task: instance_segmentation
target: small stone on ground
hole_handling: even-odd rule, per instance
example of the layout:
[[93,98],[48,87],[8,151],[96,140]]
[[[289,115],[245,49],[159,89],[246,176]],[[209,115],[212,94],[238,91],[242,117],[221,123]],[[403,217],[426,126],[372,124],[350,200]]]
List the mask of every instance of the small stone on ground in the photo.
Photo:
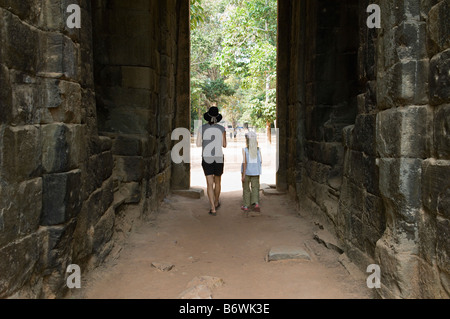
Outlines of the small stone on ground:
[[199,188],[192,188],[188,190],[172,190],[173,194],[185,197],[187,198],[198,199],[202,198],[204,195],[204,190]]
[[152,262],[151,266],[161,271],[167,272],[173,269],[174,265],[170,263],[160,262]]
[[311,258],[309,254],[303,249],[299,247],[291,246],[278,246],[280,247],[275,247],[273,248],[269,251],[267,260],[270,262],[271,261],[288,260],[311,260]]

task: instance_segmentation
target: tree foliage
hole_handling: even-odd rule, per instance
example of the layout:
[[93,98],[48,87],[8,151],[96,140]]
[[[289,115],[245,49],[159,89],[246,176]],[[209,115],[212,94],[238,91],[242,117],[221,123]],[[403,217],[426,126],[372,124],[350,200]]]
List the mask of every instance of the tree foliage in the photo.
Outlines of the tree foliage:
[[276,53],[277,23],[277,0],[191,0],[191,78],[192,113],[193,117],[200,116],[212,102],[217,102],[226,112],[232,123],[248,119],[253,125],[264,126],[275,119]]

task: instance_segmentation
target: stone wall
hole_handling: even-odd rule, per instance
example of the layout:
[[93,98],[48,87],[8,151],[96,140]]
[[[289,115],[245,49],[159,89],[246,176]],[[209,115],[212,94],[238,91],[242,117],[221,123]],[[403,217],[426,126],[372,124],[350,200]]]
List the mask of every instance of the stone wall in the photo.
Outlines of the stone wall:
[[431,298],[449,297],[449,248],[449,207],[446,198],[450,187],[449,180],[450,173],[448,146],[449,136],[447,131],[449,116],[448,104],[450,99],[449,83],[449,32],[450,26],[449,13],[450,1],[414,1],[404,3],[400,1],[381,2],[384,25],[378,39],[377,82],[377,93],[376,146],[379,159],[380,181],[380,191],[386,211],[386,230],[376,246],[376,261],[384,265],[387,276],[381,291],[382,296],[422,297]]
[[[290,26],[289,30],[282,22],[279,26],[281,34],[289,34],[290,43],[279,42],[278,113],[278,123],[280,123],[280,169],[277,176],[278,187],[287,189],[303,203],[308,204],[308,209],[318,210],[325,213],[328,221],[335,225],[340,222],[338,214],[339,200],[343,181],[344,159],[343,128],[354,123],[357,112],[357,97],[359,90],[357,67],[358,45],[358,2],[323,1],[280,2],[280,14],[289,14]],[[284,66],[290,73],[288,79],[283,71]],[[287,21],[283,17],[279,21]]]
[[280,1],[279,15],[278,116],[280,127],[280,168],[277,174],[277,187],[288,190],[298,199],[301,211],[310,211],[336,235],[350,259],[365,272],[368,265],[373,263],[380,264],[382,273],[382,288],[377,290],[378,296],[390,298],[449,298],[449,244],[448,195],[450,170],[448,160],[449,74],[449,1],[378,1],[382,14],[382,29],[368,29],[366,7],[374,1],[317,1]]
[[[18,1],[0,0],[0,265],[0,297],[60,297],[66,294],[66,269],[69,264],[79,264],[83,273],[101,263],[114,247],[115,238],[130,228],[123,220],[126,205],[135,205],[138,211],[136,218],[148,216],[169,191],[171,182],[170,135],[173,126],[184,122],[176,117],[177,95],[184,92],[177,83],[188,69],[185,65],[177,75],[180,59],[190,55],[185,41],[178,46],[180,31],[189,26],[187,1],[75,1],[48,0]],[[76,3],[82,8],[81,29],[70,29],[66,26],[67,6]]]
[[115,164],[114,185],[118,190],[135,194],[133,201],[137,203],[144,201],[145,207],[154,206],[158,201],[166,196],[169,189],[171,172],[170,150],[173,121],[175,117],[175,88],[177,57],[177,29],[176,1],[146,1],[132,2],[124,1],[96,1],[93,12],[94,30],[94,50],[96,95],[100,134],[110,137],[113,145],[112,150]]

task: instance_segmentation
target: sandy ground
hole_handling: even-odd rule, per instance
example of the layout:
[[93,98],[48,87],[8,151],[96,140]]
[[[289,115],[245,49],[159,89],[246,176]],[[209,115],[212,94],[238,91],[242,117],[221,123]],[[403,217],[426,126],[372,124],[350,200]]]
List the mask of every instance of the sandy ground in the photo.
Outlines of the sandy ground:
[[[364,281],[354,279],[338,261],[339,253],[326,248],[312,239],[317,227],[307,214],[297,214],[294,203],[285,196],[261,196],[262,214],[245,217],[240,210],[242,193],[238,169],[240,158],[233,165],[230,152],[240,151],[241,142],[231,142],[225,156],[229,159],[225,171],[221,198],[222,206],[218,211],[218,216],[214,217],[208,215],[209,208],[206,196],[198,200],[173,195],[165,200],[155,220],[144,223],[132,231],[118,258],[111,258],[103,265],[83,278],[83,287],[72,297],[94,299],[100,298],[176,299],[185,291],[189,282],[198,276],[213,276],[223,280],[223,285],[212,290],[212,299],[304,299],[317,298],[338,299],[371,298],[371,293]],[[275,246],[300,246],[311,255],[311,261],[266,261],[267,252]],[[266,173],[260,178],[263,183],[273,183],[275,179],[274,163],[270,159],[275,159],[273,146],[262,147]],[[191,185],[205,188],[204,176],[199,165],[193,163]],[[153,262],[174,265],[170,271],[162,271],[151,266]],[[193,158],[198,159],[198,150],[193,150]]]

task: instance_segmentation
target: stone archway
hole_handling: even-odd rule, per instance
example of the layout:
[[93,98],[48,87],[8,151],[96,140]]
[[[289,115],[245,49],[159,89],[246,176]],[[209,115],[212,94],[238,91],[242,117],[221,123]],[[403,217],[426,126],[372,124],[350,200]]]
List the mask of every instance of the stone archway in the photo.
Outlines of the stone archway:
[[[77,1],[81,8],[82,29],[70,29],[65,22],[67,11],[60,1],[11,1],[0,5],[0,218],[0,296],[7,297],[18,293],[24,296],[57,297],[65,293],[66,266],[75,262],[86,270],[100,263],[113,248],[114,229],[118,222],[116,211],[122,205],[139,204],[144,214],[155,210],[162,199],[173,189],[189,187],[189,165],[172,165],[170,155],[172,129],[189,126],[189,0],[150,1],[100,0],[91,2]],[[279,0],[278,82],[278,126],[280,130],[280,164],[277,187],[290,192],[299,202],[301,209],[309,210],[324,221],[342,243],[346,254],[364,271],[369,263],[379,264],[383,273],[380,297],[447,298],[450,294],[449,249],[448,235],[450,231],[448,196],[450,187],[449,116],[449,1],[380,1],[382,26],[380,30],[368,29],[366,23],[368,0],[339,1],[333,0]]]

